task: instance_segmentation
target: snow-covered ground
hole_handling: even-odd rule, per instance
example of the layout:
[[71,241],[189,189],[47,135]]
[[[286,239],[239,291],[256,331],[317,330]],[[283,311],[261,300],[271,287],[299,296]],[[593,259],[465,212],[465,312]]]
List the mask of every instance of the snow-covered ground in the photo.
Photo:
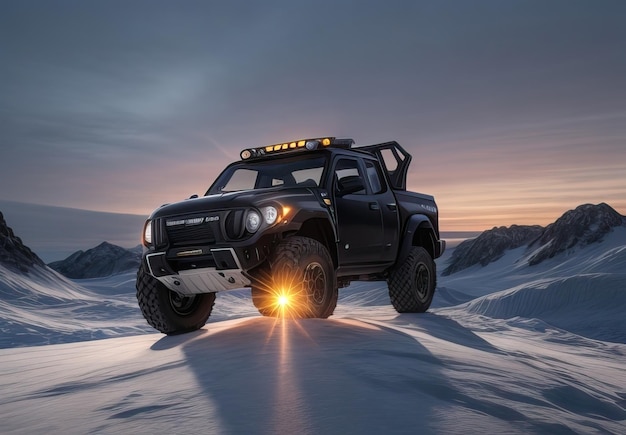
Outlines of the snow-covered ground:
[[[339,306],[330,320],[260,318],[245,291],[219,294],[210,323],[196,333],[170,337],[150,332],[135,305],[133,273],[94,280],[68,281],[62,285],[53,285],[43,276],[8,276],[0,307],[3,347],[62,342],[66,343],[0,349],[0,433],[259,433],[278,434],[481,433],[626,433],[626,228],[616,228],[603,242],[559,256],[533,267],[523,264],[524,249],[509,251],[502,259],[483,268],[478,266],[441,278],[433,307],[427,314],[398,314],[389,306],[385,283],[356,283],[340,292]],[[449,254],[438,262],[440,270]],[[36,344],[38,334],[47,338]]]

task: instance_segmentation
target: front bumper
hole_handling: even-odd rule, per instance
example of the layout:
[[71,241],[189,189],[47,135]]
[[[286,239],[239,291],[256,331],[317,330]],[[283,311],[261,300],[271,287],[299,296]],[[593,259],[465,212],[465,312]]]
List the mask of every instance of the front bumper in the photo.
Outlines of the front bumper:
[[166,259],[166,254],[162,252],[145,255],[145,259],[150,274],[162,283],[169,289],[184,295],[189,295],[232,290],[250,286],[251,282],[243,273],[240,262],[233,248],[218,248],[210,251],[214,256],[222,259],[224,268],[210,267],[204,267],[175,271],[171,269]]

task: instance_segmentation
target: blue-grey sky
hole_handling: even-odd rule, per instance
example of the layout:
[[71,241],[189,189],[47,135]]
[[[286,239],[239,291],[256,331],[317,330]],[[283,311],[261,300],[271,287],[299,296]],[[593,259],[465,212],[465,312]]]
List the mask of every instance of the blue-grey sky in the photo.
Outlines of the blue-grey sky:
[[0,0],[0,199],[112,212],[146,214],[161,204],[204,192],[220,170],[237,156],[242,148],[314,136],[353,137],[360,145],[396,139],[415,156],[408,187],[436,195],[444,230],[485,229],[497,225],[550,223],[566,210],[585,202],[606,202],[626,215],[626,2],[621,0],[453,1],[137,1]]

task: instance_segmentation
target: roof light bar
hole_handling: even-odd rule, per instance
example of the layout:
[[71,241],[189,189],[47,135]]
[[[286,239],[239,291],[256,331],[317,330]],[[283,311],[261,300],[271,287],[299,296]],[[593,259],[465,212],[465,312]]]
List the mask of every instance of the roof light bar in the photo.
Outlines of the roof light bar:
[[349,148],[354,144],[354,140],[350,139],[337,139],[333,137],[325,137],[321,138],[304,139],[290,142],[276,144],[260,147],[244,149],[240,154],[241,159],[245,160],[253,158],[260,158],[269,155],[284,152],[306,150],[312,151],[321,147],[336,146],[336,147]]

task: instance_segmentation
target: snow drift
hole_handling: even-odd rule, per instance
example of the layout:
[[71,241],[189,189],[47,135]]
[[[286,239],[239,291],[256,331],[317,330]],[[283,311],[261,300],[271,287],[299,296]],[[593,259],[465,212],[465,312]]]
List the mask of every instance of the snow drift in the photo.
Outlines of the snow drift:
[[[134,273],[119,275],[107,280],[88,280],[79,283],[70,281],[48,268],[36,266],[25,276],[10,270],[0,265],[0,293],[3,297],[0,301],[0,348],[51,344],[98,339],[117,336],[145,333],[150,331],[139,312],[134,295]],[[83,286],[88,285],[92,290]]]

